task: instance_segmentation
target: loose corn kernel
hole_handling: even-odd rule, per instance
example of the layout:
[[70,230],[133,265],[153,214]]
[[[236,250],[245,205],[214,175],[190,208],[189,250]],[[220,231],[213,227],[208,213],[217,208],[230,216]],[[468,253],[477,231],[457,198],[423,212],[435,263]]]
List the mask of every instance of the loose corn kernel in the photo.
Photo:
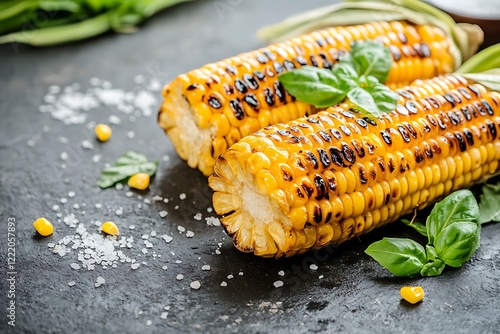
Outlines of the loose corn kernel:
[[109,235],[113,235],[115,236],[120,234],[119,230],[116,224],[110,221],[107,221],[101,225],[101,231]]
[[144,190],[148,188],[150,181],[150,175],[146,173],[138,173],[131,176],[128,181],[128,186],[139,190]]
[[111,137],[112,133],[112,129],[106,124],[98,124],[95,128],[96,137],[97,137],[99,141],[104,142],[108,141]]
[[424,296],[424,292],[422,287],[418,286],[413,287],[407,286],[401,288],[400,293],[402,298],[408,302],[412,304],[415,304],[423,300]]
[[38,219],[34,221],[33,225],[36,230],[40,235],[44,236],[48,236],[52,234],[54,230],[54,228],[50,221],[45,218],[38,218]]

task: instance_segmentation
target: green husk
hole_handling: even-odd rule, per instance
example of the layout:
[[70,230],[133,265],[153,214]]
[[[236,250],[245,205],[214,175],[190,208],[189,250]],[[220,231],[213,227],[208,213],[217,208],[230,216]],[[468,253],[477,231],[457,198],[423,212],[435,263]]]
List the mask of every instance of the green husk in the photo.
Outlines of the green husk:
[[[48,46],[76,41],[99,35],[109,30],[128,33],[136,30],[137,25],[156,13],[166,8],[187,0],[126,0],[122,1],[114,0],[109,1],[95,0],[78,1],[74,0],[46,1],[23,0],[23,1],[11,1],[0,4],[0,33],[9,33],[0,37],[0,44],[14,42],[28,44],[35,46]],[[35,24],[30,24],[29,18],[34,16],[36,12],[46,12],[48,19],[41,27],[30,28]]]
[[455,23],[449,15],[434,7],[418,0],[347,0],[342,3],[312,10],[302,14],[288,18],[280,23],[263,28],[257,32],[258,37],[271,42],[283,41],[302,34],[326,27],[345,25],[352,25],[378,21],[406,20],[416,24],[429,24],[438,27],[444,31],[453,43],[451,49],[455,62],[455,68],[459,67],[463,60],[473,55],[483,40],[483,34],[479,27],[472,25]]
[[464,63],[456,72],[457,73],[468,79],[476,82],[492,90],[500,92],[500,44],[496,44],[479,52]]

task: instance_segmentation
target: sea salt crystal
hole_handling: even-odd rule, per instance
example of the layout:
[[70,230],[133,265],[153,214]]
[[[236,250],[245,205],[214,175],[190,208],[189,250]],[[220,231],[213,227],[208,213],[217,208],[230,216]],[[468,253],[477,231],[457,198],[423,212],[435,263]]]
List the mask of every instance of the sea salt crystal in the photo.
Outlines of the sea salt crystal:
[[67,201],[67,198],[62,198],[61,197],[60,202],[63,204],[67,203],[68,199]]
[[71,269],[72,268],[76,270],[79,270],[80,269],[80,265],[76,263],[71,263],[70,267],[71,265]]
[[183,280],[184,276],[182,274],[178,274],[176,277],[176,279],[180,281],[181,280]]
[[209,207],[207,207],[206,211],[209,213],[213,212],[213,208]]
[[172,237],[167,235],[163,235],[162,238],[163,239],[164,239],[166,243],[170,243],[173,239]]
[[122,190],[124,187],[125,186],[121,183],[117,183],[115,186],[115,189],[118,190]]
[[282,287],[284,284],[281,280],[277,280],[279,281],[275,281],[273,284],[275,287],[276,288]]
[[68,286],[72,287],[76,285],[76,282],[74,281],[69,281],[68,284]]
[[221,224],[219,218],[215,217],[206,217],[205,220],[207,225],[210,226],[220,226]]
[[191,288],[196,290],[199,289],[200,289],[201,285],[201,283],[197,280],[190,283]]
[[164,198],[163,201],[165,203],[169,203],[169,199],[168,198]]
[[109,123],[116,125],[120,124],[121,122],[120,118],[118,116],[114,115],[110,115],[108,119]]
[[163,210],[159,212],[160,217],[163,218],[167,216],[168,214],[168,212],[164,210]]
[[131,264],[131,269],[135,270],[139,268],[140,266],[140,264],[138,263],[135,263]]
[[225,287],[229,284],[226,283],[228,282],[222,281],[220,285],[220,286]]
[[186,237],[188,238],[192,238],[194,236],[194,232],[193,231],[189,231],[189,229],[186,233]]
[[202,219],[202,215],[201,213],[197,213],[193,218],[198,221],[200,221]]
[[186,231],[186,230],[183,226],[179,225],[178,224],[177,228],[180,233],[182,233]]
[[145,204],[150,204],[151,203],[150,199],[145,198],[143,201]]
[[105,283],[105,279],[103,277],[99,276],[98,276],[96,280],[95,286],[96,288],[104,284]]
[[204,271],[208,271],[212,269],[211,268],[210,265],[203,265],[201,269]]
[[241,270],[238,274],[239,276],[243,276],[244,274]]
[[81,142],[81,146],[85,149],[91,150],[95,147],[94,146],[89,140],[84,140]]
[[162,267],[163,270],[167,270],[168,268],[169,267],[165,265],[163,266]]
[[181,193],[179,196],[179,197],[181,200],[185,200],[187,197],[188,196],[184,193]]
[[227,276],[227,279],[231,279],[234,278],[234,275],[230,274]]
[[95,206],[96,209],[98,209],[102,208],[102,204],[98,203],[96,203]]
[[92,161],[95,163],[97,163],[101,160],[102,156],[101,154],[97,154],[92,157]]
[[79,204],[77,203],[76,202],[73,206],[74,209],[77,210],[80,208]]
[[286,273],[282,270],[281,269],[278,273],[279,276],[284,276],[285,274]]
[[169,313],[167,312],[162,312],[160,316],[160,318],[164,320],[167,319]]
[[60,154],[60,159],[64,161],[66,161],[68,158],[68,153],[64,151]]
[[135,229],[135,225],[130,225],[129,228],[130,230],[134,230]]
[[60,209],[59,205],[55,204],[52,206],[52,208],[54,211],[58,211]]
[[68,193],[68,197],[71,198],[75,197],[75,195],[76,195],[74,191],[69,191]]
[[127,134],[127,137],[131,139],[133,139],[135,137],[135,133],[133,131],[129,131]]
[[151,326],[152,325],[152,321],[151,320],[147,320],[146,323],[147,326]]
[[150,235],[153,237],[155,237],[157,235],[156,231],[152,230],[154,231],[151,231]]
[[154,196],[153,196],[152,200],[155,202],[161,202],[163,199],[163,197],[156,195]]
[[319,267],[315,264],[312,264],[308,267],[312,270],[317,270],[318,268]]

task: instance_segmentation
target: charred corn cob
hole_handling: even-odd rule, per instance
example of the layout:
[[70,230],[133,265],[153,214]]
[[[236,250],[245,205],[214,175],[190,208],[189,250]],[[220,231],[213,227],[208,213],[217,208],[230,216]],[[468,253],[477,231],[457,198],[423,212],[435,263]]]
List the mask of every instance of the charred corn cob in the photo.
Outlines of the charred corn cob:
[[404,215],[426,206],[458,189],[469,186],[496,171],[500,160],[500,94],[456,75],[450,75],[429,80],[420,80],[410,87],[397,91],[399,98],[396,110],[375,120],[367,118],[356,112],[336,107],[284,124],[269,126],[243,139],[218,158],[213,175],[208,180],[213,191],[213,206],[217,213],[223,216],[222,223],[238,249],[267,257],[289,256],[331,244],[337,244],[395,220]]
[[450,52],[450,39],[438,28],[427,25],[415,25],[402,21],[376,22],[361,25],[342,27],[334,27],[318,31],[258,50],[202,67],[180,76],[163,89],[164,101],[160,111],[158,120],[161,127],[165,129],[181,158],[185,159],[190,167],[197,167],[206,175],[211,175],[216,157],[241,138],[271,124],[286,122],[315,112],[314,107],[305,103],[297,101],[284,90],[277,77],[280,73],[306,65],[331,68],[342,54],[348,52],[352,41],[378,39],[391,49],[394,62],[386,84],[392,86],[402,86],[420,78],[430,78],[440,74],[449,73],[454,69],[454,60]]

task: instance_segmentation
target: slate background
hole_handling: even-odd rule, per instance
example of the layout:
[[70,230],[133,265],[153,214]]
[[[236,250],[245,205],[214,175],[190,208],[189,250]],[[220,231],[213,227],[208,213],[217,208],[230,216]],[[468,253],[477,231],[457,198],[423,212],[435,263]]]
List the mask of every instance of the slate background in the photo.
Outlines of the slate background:
[[[202,174],[190,169],[176,157],[171,144],[156,124],[156,117],[140,118],[134,124],[125,120],[116,130],[111,141],[90,151],[81,150],[80,141],[93,135],[84,125],[66,126],[37,111],[50,85],[87,84],[92,76],[108,80],[117,88],[132,90],[137,85],[132,81],[136,75],[154,75],[166,83],[177,75],[207,63],[263,46],[254,35],[258,28],[307,9],[331,3],[326,0],[300,1],[243,1],[215,0],[229,5],[227,11],[218,14],[214,1],[199,1],[179,5],[156,16],[133,35],[110,34],[71,45],[40,49],[23,46],[0,45],[0,247],[2,294],[0,300],[0,333],[161,333],[168,332],[253,333],[274,332],[279,333],[338,332],[361,333],[449,333],[495,333],[500,323],[500,233],[500,224],[484,226],[481,247],[472,260],[461,269],[447,269],[441,277],[424,279],[402,279],[394,278],[362,252],[369,244],[385,236],[417,236],[405,226],[393,225],[346,243],[326,257],[324,251],[279,261],[262,259],[236,251],[221,230],[192,219],[193,213],[210,206],[210,191]],[[128,264],[119,264],[117,269],[72,270],[69,263],[76,262],[73,256],[60,257],[51,253],[47,244],[75,231],[57,221],[51,205],[59,204],[68,212],[74,212],[72,204],[87,203],[85,221],[111,219],[126,226],[136,224],[135,231],[125,230],[127,235],[133,235],[136,241],[130,253],[136,258],[142,247],[141,235],[152,230],[173,235],[174,239],[169,245],[161,240],[155,242],[154,250],[163,256],[160,262],[148,258],[148,265],[133,271]],[[129,149],[144,153],[151,159],[160,159],[158,173],[148,192],[137,193],[131,199],[115,189],[101,191],[93,184],[104,163],[112,161]],[[6,326],[6,293],[7,217],[15,217],[17,224],[17,327]],[[400,301],[399,288],[408,285],[423,285],[426,295],[423,303],[413,306]],[[44,215],[55,223],[56,231],[50,238],[36,238],[32,226],[33,220]],[[175,198],[170,204],[154,203],[141,210],[137,209],[139,195],[149,198],[156,194]],[[70,151],[72,161],[66,170],[61,169],[59,156],[62,151]],[[195,232],[195,237],[189,239],[175,231],[178,223]],[[91,121],[109,115],[109,110],[103,108],[91,114]],[[58,202],[69,191],[76,191],[76,196],[63,206]],[[201,280],[202,288],[196,291],[189,288],[189,281]],[[98,288],[93,287],[97,276],[105,277],[106,283]],[[97,153],[103,153],[103,160],[96,165],[90,159]],[[159,319],[165,305],[171,307],[167,319]],[[124,208],[124,216],[116,217],[113,211],[120,206]],[[170,214],[163,220],[158,215],[159,210],[167,210]],[[223,243],[220,255],[214,254],[218,241]],[[182,191],[188,195],[183,203],[177,198]],[[284,286],[278,289],[272,283],[283,279]],[[126,133],[132,129],[136,134],[134,139],[127,138]],[[69,144],[59,142],[58,136],[68,137]],[[210,264],[211,271],[201,271],[202,264]],[[179,272],[185,275],[183,282],[174,279]],[[94,203],[103,203],[106,207],[97,211]],[[318,263],[319,270],[309,270],[311,263]],[[66,284],[74,279],[78,284],[72,288]],[[33,148],[25,144],[30,139],[35,141]],[[164,155],[171,156],[169,163],[162,160]],[[286,271],[285,278],[277,274],[279,270]],[[219,286],[222,280],[229,282],[227,287]],[[160,268],[166,263],[170,269],[165,271]],[[235,276],[231,281],[226,278],[230,273]],[[179,203],[182,210],[173,210]]]

